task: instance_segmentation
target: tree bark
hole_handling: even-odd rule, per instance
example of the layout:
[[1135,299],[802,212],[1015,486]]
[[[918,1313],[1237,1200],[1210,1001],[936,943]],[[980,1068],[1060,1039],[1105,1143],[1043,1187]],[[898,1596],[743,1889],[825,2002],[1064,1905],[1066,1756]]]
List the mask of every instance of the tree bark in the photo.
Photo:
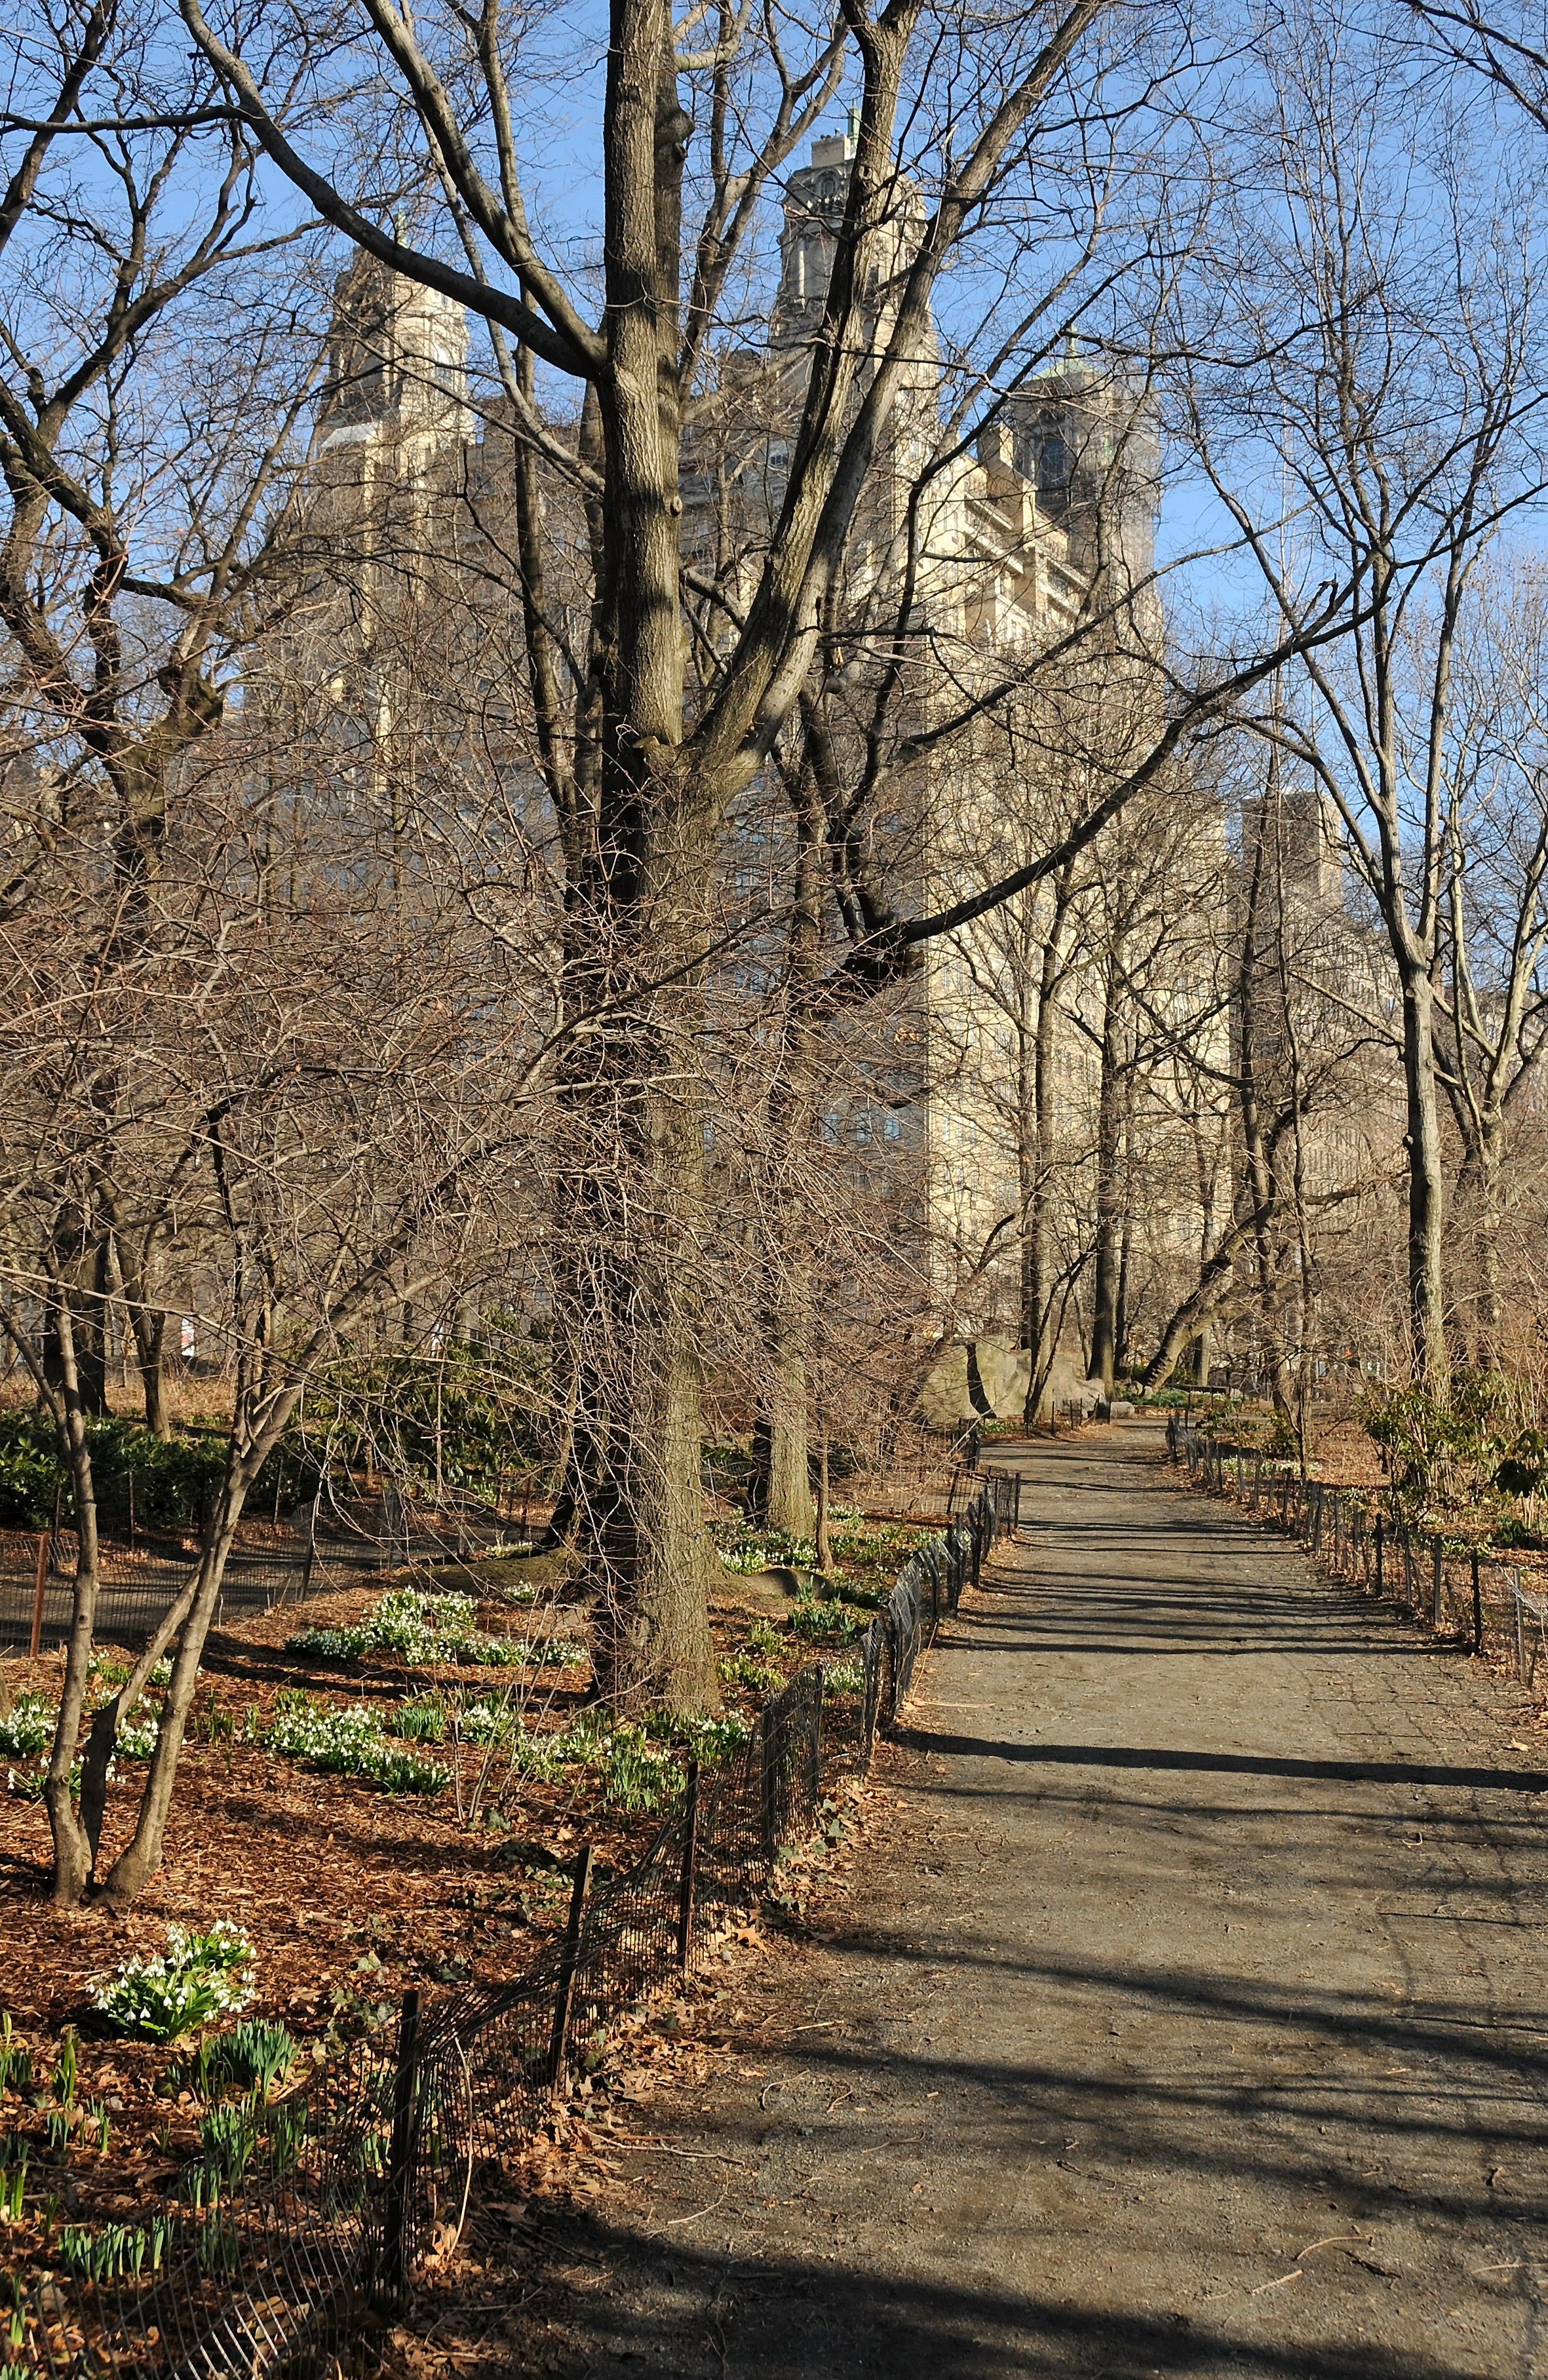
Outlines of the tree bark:
[[1109,964],[1104,987],[1098,1095],[1092,1328],[1090,1378],[1100,1380],[1109,1397],[1114,1390],[1117,1347],[1122,1232],[1121,1194],[1122,1082],[1119,1062],[1117,1002],[1114,964]]
[[1426,968],[1400,960],[1408,1165],[1408,1279],[1414,1377],[1444,1402],[1449,1386],[1443,1261],[1444,1172],[1433,1046],[1434,1016],[1433,991]]
[[1028,1386],[1023,1410],[1024,1426],[1033,1427],[1053,1371],[1063,1313],[1055,1282],[1053,1252],[1054,1159],[1057,1123],[1054,1094],[1058,988],[1064,975],[1063,939],[1076,870],[1072,860],[1054,881],[1052,911],[1040,951],[1035,1016],[1030,1041],[1023,1024],[1018,1037],[1022,1128],[1018,1135],[1018,1184],[1023,1218],[1020,1269],[1021,1339],[1029,1356]]

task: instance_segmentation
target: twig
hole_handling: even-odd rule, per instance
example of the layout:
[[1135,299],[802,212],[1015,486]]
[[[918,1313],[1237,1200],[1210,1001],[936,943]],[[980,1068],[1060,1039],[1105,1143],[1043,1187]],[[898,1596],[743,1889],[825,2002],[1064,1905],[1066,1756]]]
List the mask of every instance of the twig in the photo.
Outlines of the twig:
[[726,2191],[720,2197],[690,2215],[678,2218],[672,2218],[658,2227],[658,2230],[690,2223],[715,2210],[729,2194]]
[[689,2152],[675,2148],[662,2143],[647,2141],[626,2136],[616,2136],[617,2145],[642,2149],[650,2153],[662,2154],[693,2161],[705,2160],[724,2162],[734,2169],[753,2174],[758,2170],[715,2152]]

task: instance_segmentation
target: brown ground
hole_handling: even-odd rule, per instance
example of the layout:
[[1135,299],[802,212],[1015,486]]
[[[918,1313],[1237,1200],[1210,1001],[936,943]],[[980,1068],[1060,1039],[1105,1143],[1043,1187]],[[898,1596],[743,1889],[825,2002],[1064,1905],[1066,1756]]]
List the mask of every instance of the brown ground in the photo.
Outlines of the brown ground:
[[[138,1902],[119,1912],[99,1899],[75,1911],[57,1911],[48,1899],[49,1832],[43,1805],[0,1789],[0,2006],[46,2076],[66,2024],[82,2033],[80,2095],[115,2102],[110,2155],[79,2160],[77,2219],[116,2210],[116,2194],[166,2157],[153,2146],[168,2114],[158,2090],[173,2054],[161,2046],[104,2039],[89,2006],[91,1983],[129,1958],[160,1952],[169,1919],[203,1927],[223,1917],[243,1927],[256,1950],[257,1994],[247,2014],[279,2019],[317,2055],[393,2017],[406,1987],[500,1980],[520,1973],[562,1923],[570,1884],[562,1868],[584,1840],[593,1845],[599,1876],[630,1864],[660,1820],[603,1808],[595,1774],[577,1767],[551,1785],[511,1774],[496,1760],[484,1800],[505,1821],[502,1830],[464,1823],[452,1790],[433,1798],[381,1791],[361,1781],[318,1772],[241,1740],[249,1716],[262,1734],[281,1688],[303,1687],[323,1705],[377,1704],[391,1711],[410,1695],[443,1688],[499,1693],[526,1677],[528,1727],[564,1726],[584,1700],[590,1671],[406,1668],[383,1656],[347,1665],[316,1664],[282,1649],[300,1625],[339,1625],[360,1618],[395,1580],[386,1579],[254,1617],[213,1635],[178,1778],[164,1865]],[[713,1619],[717,1653],[739,1649],[758,1619],[788,1609],[781,1592],[729,1573]],[[529,1607],[482,1606],[479,1625],[523,1634],[586,1638],[584,1612],[546,1600]],[[145,1766],[121,1758],[104,1831],[104,1869],[131,1829]],[[4,1683],[58,1699],[63,1657],[4,1660]],[[483,1758],[479,1748],[406,1744],[404,1750],[457,1766],[466,1810]],[[8,2131],[35,2134],[41,2119],[0,2086],[0,2165]],[[811,1659],[814,1646],[790,1638],[772,1663],[774,1679]],[[762,1696],[752,1687],[726,1699],[750,1710]]]
[[924,1669],[903,1741],[883,1754],[863,1804],[867,1840],[800,1937],[718,1974],[668,2021],[661,2067],[646,2060],[607,2118],[589,2122],[594,2162],[579,2202],[512,2191],[388,2364],[412,2374],[538,2373],[609,2380],[647,2369],[685,2380],[987,2380],[1025,2374],[1060,2380],[1531,2380],[1545,2368],[1548,2073],[1540,1974],[1548,1923],[1548,1738],[1535,1705],[1393,1610],[1314,1576],[1299,1554],[1225,1504],[1181,1493],[1144,1425],[1063,1441],[1030,1457],[1024,1536]]

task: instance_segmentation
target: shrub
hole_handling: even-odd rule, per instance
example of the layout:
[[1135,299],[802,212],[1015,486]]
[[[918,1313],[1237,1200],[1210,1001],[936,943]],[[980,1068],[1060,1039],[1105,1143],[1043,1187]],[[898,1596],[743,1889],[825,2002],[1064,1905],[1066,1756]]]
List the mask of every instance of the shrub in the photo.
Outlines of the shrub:
[[315,1477],[329,1460],[358,1468],[380,1461],[384,1446],[408,1475],[472,1487],[489,1487],[513,1470],[534,1479],[545,1474],[552,1461],[550,1375],[552,1356],[540,1329],[513,1315],[485,1314],[478,1344],[449,1338],[431,1354],[406,1348],[393,1354],[342,1358],[315,1376],[308,1390],[304,1422],[294,1426],[280,1449],[293,1468]]
[[35,1414],[12,1410],[0,1414],[0,1526],[40,1531],[53,1527],[57,1498],[67,1489],[67,1472],[59,1453],[52,1424],[40,1419]]
[[585,1646],[572,1640],[553,1637],[532,1641],[518,1639],[510,1640],[511,1659],[518,1665],[540,1668],[561,1668],[585,1665],[591,1658]]
[[157,1959],[127,1961],[113,1977],[96,1982],[91,2004],[117,2028],[133,2037],[175,2044],[222,2014],[240,2010],[252,1997],[253,1953],[245,1933],[225,1920],[219,1920],[205,1933],[169,1925],[166,1950]]
[[781,1530],[755,1531],[737,1528],[725,1534],[718,1546],[719,1558],[725,1568],[737,1574],[750,1574],[771,1567],[787,1566],[807,1569],[815,1566],[816,1548],[811,1540],[795,1537]]
[[201,2117],[199,2128],[201,2163],[206,2176],[223,2183],[239,2180],[258,2143],[258,2131],[251,2107],[246,2101],[212,2107]]
[[266,2100],[274,2087],[286,2078],[298,2054],[296,2042],[282,2022],[250,2018],[224,2034],[204,2038],[192,2057],[173,2062],[162,2086],[169,2092],[189,2088],[206,2101],[236,2093]]
[[137,2277],[143,2272],[160,2269],[170,2233],[166,2217],[156,2215],[144,2228],[111,2223],[95,2232],[78,2227],[63,2227],[58,2243],[61,2261],[71,2270],[88,2280],[100,2283],[124,2277]]
[[607,1803],[623,1811],[646,1813],[655,1810],[679,1788],[681,1773],[671,1753],[652,1743],[642,1727],[620,1726],[603,1743],[603,1781]]
[[38,1692],[25,1691],[18,1695],[11,1711],[0,1717],[0,1754],[35,1759],[52,1744],[57,1713]]
[[428,1595],[411,1587],[385,1593],[365,1622],[345,1628],[312,1627],[301,1630],[286,1640],[285,1650],[323,1659],[358,1659],[372,1652],[388,1652],[408,1667],[463,1662],[489,1666],[511,1666],[526,1658],[526,1649],[518,1641],[487,1636],[472,1629],[476,1608],[472,1598],[460,1594]]
[[509,1736],[517,1723],[508,1705],[503,1702],[492,1703],[481,1699],[464,1706],[456,1715],[457,1728],[462,1739],[470,1743],[484,1744],[500,1742]]
[[1505,1493],[1522,1497],[1538,1493],[1548,1481],[1548,1439],[1539,1429],[1530,1428],[1521,1431],[1515,1439],[1505,1459],[1493,1473],[1493,1484]]
[[153,1755],[159,1734],[161,1713],[159,1707],[147,1707],[131,1712],[120,1727],[116,1735],[116,1751],[128,1758],[149,1760]]
[[740,1714],[734,1712],[716,1717],[689,1717],[660,1709],[647,1715],[642,1723],[645,1732],[655,1740],[682,1745],[689,1755],[703,1767],[715,1767],[745,1746],[750,1739],[751,1728]]
[[321,1706],[310,1695],[298,1690],[283,1690],[276,1699],[275,1718],[264,1740],[269,1749],[327,1772],[356,1778],[391,1791],[436,1793],[452,1780],[449,1768],[398,1752],[387,1742],[379,1714],[367,1705],[343,1708]]
[[401,1706],[391,1723],[393,1731],[405,1740],[439,1742],[445,1739],[446,1725],[446,1712],[443,1702],[432,1696],[415,1696]]
[[825,1601],[812,1599],[798,1603],[792,1613],[789,1625],[794,1634],[809,1642],[837,1638],[842,1641],[852,1638],[862,1632],[869,1623],[864,1615],[845,1601],[836,1599]]
[[784,1670],[774,1662],[748,1652],[743,1652],[722,1658],[718,1665],[720,1677],[725,1683],[756,1694],[774,1694],[782,1689],[786,1682]]
[[1513,1448],[1524,1442],[1530,1456],[1534,1434],[1519,1430],[1519,1390],[1500,1373],[1461,1371],[1452,1375],[1449,1401],[1444,1403],[1421,1388],[1413,1387],[1364,1400],[1359,1416],[1380,1452],[1396,1498],[1411,1504],[1421,1503],[1437,1491],[1475,1495],[1486,1484],[1494,1484]]
[[286,1642],[285,1650],[318,1659],[335,1660],[360,1659],[372,1647],[372,1631],[366,1626],[334,1628],[315,1626],[294,1633]]

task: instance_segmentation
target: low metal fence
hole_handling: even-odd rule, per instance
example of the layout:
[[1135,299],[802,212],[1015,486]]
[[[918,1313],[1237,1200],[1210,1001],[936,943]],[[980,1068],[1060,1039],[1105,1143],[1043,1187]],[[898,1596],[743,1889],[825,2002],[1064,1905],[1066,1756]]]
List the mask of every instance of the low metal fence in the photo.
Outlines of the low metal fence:
[[866,1772],[877,1732],[894,1721],[922,1649],[979,1573],[995,1540],[1019,1520],[1019,1477],[989,1471],[961,1518],[908,1560],[887,1601],[844,1660],[856,1665],[843,1692],[829,1687],[831,1662],[812,1661],[760,1711],[746,1754],[713,1774],[692,1767],[647,1850],[628,1872],[603,1878],[588,1846],[575,1859],[566,1930],[520,1977],[430,1998],[406,1994],[393,2043],[375,2038],[332,2063],[301,2091],[253,2112],[249,2128],[219,2137],[182,2172],[177,2202],[132,2227],[76,2240],[61,2229],[46,2268],[14,2277],[8,2339],[0,2327],[0,2366],[56,2380],[130,2374],[133,2380],[260,2380],[347,2338],[362,2319],[403,2304],[422,2255],[459,2229],[481,2174],[494,2180],[585,2072],[602,2063],[619,2020],[681,1982],[733,1912],[767,1883],[784,1851],[810,1836],[824,1799],[844,1776]]
[[[491,1508],[457,1508],[443,1515],[390,1516],[391,1524],[374,1533],[322,1534],[276,1526],[234,1547],[227,1560],[216,1621],[364,1584],[387,1570],[431,1570],[509,1542]],[[0,1651],[41,1652],[55,1649],[68,1639],[79,1548],[73,1528],[41,1534],[0,1532]],[[131,1645],[152,1633],[189,1576],[198,1556],[186,1539],[140,1531],[127,1543],[104,1537],[100,1543],[96,1638],[102,1644]]]
[[1499,1561],[1480,1548],[1450,1545],[1440,1533],[1420,1531],[1383,1512],[1366,1489],[1335,1488],[1302,1475],[1298,1466],[1267,1457],[1262,1450],[1204,1430],[1173,1416],[1167,1424],[1168,1454],[1211,1492],[1225,1495],[1305,1545],[1331,1573],[1351,1580],[1367,1592],[1392,1597],[1434,1630],[1458,1635],[1481,1653],[1492,1629],[1514,1650],[1518,1677],[1530,1685],[1539,1658],[1548,1654],[1548,1597],[1523,1587],[1518,1567]]

